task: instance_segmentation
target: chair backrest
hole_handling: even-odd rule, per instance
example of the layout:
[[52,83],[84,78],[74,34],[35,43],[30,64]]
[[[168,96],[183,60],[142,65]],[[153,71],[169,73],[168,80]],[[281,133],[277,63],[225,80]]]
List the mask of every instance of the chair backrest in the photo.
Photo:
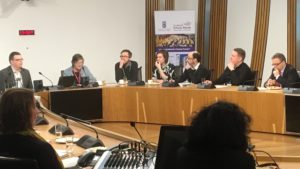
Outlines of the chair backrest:
[[300,71],[299,70],[297,71],[299,78],[300,76]]
[[179,78],[183,73],[183,66],[177,65],[179,66],[175,66],[174,71],[175,75],[175,79],[179,79]]
[[0,166],[6,169],[39,169],[37,161],[32,159],[19,158],[13,157],[0,156]]
[[257,70],[253,70],[251,71],[253,79],[253,80],[257,80],[258,72]]
[[142,78],[142,66],[138,68],[138,71],[137,74],[138,72],[137,81],[143,81]]
[[209,69],[210,77],[209,81],[210,80],[212,80],[213,76],[214,69]]

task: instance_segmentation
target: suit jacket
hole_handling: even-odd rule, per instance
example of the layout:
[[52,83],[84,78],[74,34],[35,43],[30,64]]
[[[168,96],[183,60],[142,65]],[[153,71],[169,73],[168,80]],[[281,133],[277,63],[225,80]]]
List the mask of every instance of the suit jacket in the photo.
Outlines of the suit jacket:
[[229,81],[232,85],[236,85],[249,84],[253,84],[254,82],[252,81],[251,83],[244,83],[249,80],[253,80],[254,78],[250,68],[249,67],[246,63],[242,63],[232,71],[227,67],[226,68],[223,73],[218,79],[214,81],[214,84],[220,84],[229,83]]
[[[292,65],[288,64],[287,63],[282,76],[280,75],[277,80],[276,79],[274,75],[273,74],[274,68],[273,68],[270,76],[269,79],[275,80],[282,86],[280,87],[292,87],[294,86],[293,83],[300,82],[300,79],[296,69],[295,69]],[[264,84],[264,86],[266,86],[268,79]]]
[[34,137],[21,135],[19,134],[1,134],[0,137],[0,155],[7,156],[22,158],[24,158],[35,159],[38,163],[40,169],[62,169],[62,168],[58,159],[55,151],[49,143],[45,142],[42,141]]
[[[14,74],[12,69],[11,66],[8,66],[0,71],[0,89],[2,90],[6,88],[11,88],[15,86],[16,84]],[[32,81],[31,78],[29,70],[22,68],[20,73],[22,77],[22,79],[23,85],[22,83],[23,88],[33,89]]]
[[119,68],[120,62],[116,63],[115,66],[115,78],[116,82],[119,82],[120,79],[124,79],[125,76],[127,79],[128,80],[133,81],[131,82],[138,81],[138,63],[134,61],[130,60],[132,61],[129,62],[125,65],[123,65],[122,69]]
[[180,77],[178,81],[178,83],[183,82],[187,80],[189,81],[187,82],[191,82],[195,84],[201,83],[201,79],[204,78],[206,80],[210,80],[210,74],[209,70],[204,67],[204,65],[200,64],[197,70],[188,69],[187,68],[184,72]]

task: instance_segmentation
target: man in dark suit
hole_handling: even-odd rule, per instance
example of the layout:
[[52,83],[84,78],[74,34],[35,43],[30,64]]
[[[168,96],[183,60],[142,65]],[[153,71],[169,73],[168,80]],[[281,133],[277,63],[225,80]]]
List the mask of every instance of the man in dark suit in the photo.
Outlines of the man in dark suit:
[[23,65],[23,59],[22,55],[18,52],[12,52],[11,54],[10,52],[9,58],[10,66],[9,66],[5,68],[0,71],[0,89],[3,90],[7,88],[14,88],[12,87],[21,88],[26,88],[31,89],[33,88],[31,79],[30,72],[26,69],[22,67]]
[[[244,62],[244,60],[246,56],[246,52],[241,48],[234,48],[232,52],[230,57],[230,61],[224,71],[219,78],[214,81],[213,83],[216,84],[229,84],[237,86],[237,85],[241,85],[245,84],[249,85],[253,85],[254,81],[254,77],[252,72],[248,65]],[[209,81],[205,83],[211,83],[213,82]]]
[[286,59],[284,55],[281,53],[277,53],[273,55],[272,60],[272,65],[273,67],[272,72],[269,78],[264,84],[265,87],[269,86],[288,87],[294,87],[296,82],[300,82],[300,79],[296,69],[291,65],[286,63]]
[[196,84],[203,82],[206,80],[210,80],[210,73],[208,69],[204,67],[205,66],[201,64],[201,57],[200,53],[196,52],[192,52],[188,53],[187,61],[185,70],[178,80],[178,83],[186,81]]

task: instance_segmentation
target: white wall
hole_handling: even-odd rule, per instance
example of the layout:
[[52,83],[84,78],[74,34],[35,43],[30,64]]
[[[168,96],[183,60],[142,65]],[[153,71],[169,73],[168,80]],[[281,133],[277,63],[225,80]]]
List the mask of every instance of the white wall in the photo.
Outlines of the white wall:
[[[124,48],[129,48],[133,53],[133,60],[136,60],[145,71],[145,2],[142,0],[47,0],[32,0],[29,2],[25,2],[14,0],[0,0],[0,68],[2,69],[8,65],[8,56],[11,51],[18,51],[22,53],[24,58],[24,67],[29,69],[33,79],[43,79],[37,72],[41,71],[56,83],[60,74],[60,70],[70,67],[73,54],[80,53],[84,56],[86,64],[98,80],[105,80],[108,82],[114,82],[114,65],[119,59],[119,52]],[[17,34],[19,29],[33,29],[37,32],[35,36],[21,37]],[[44,78],[44,85],[50,84]]]
[[270,15],[269,25],[268,36],[268,40],[266,51],[265,61],[263,77],[263,82],[265,82],[270,75],[272,70],[272,65],[271,58],[274,54],[279,52],[284,54],[287,58],[287,1],[283,0],[272,0],[271,2]]
[[228,0],[227,19],[226,36],[225,59],[225,63],[224,68],[227,65],[230,59],[230,56],[233,49],[238,47],[242,48],[246,51],[246,55],[245,62],[246,63],[250,66],[251,62],[252,51],[253,45],[253,41],[255,24],[256,6],[256,0]]

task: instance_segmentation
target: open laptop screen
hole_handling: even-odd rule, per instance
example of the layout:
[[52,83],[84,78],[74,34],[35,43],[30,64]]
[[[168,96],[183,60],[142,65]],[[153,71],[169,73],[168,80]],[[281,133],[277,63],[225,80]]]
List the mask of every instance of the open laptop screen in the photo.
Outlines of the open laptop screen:
[[176,162],[175,162],[177,154],[177,151],[187,139],[188,131],[188,127],[186,126],[161,126],[159,139],[157,151],[155,166],[155,169],[172,169],[176,168]]

